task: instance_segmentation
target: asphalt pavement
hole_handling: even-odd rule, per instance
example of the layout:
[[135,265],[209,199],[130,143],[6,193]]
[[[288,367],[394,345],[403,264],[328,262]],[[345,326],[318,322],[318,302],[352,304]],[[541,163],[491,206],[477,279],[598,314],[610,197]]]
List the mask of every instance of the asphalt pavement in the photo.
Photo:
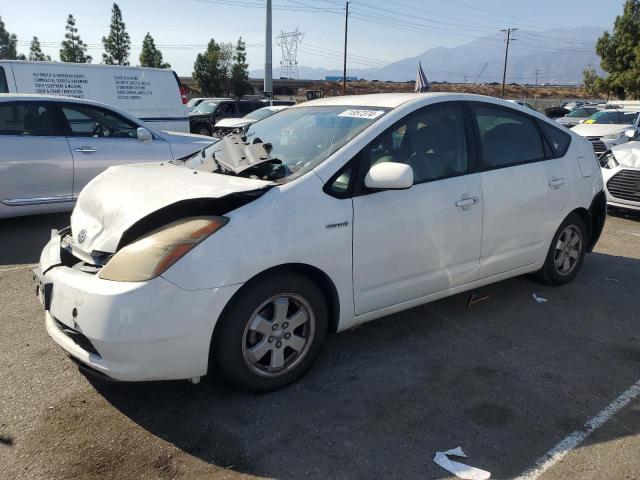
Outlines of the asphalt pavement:
[[[610,410],[612,403],[640,380],[640,215],[617,213],[609,216],[602,239],[573,283],[562,287],[543,286],[524,276],[399,313],[329,337],[319,361],[303,379],[288,388],[266,395],[241,394],[212,377],[195,386],[185,381],[127,384],[101,382],[85,377],[45,332],[42,310],[33,293],[29,265],[36,262],[50,231],[68,224],[68,214],[0,220],[0,478],[46,479],[141,478],[211,479],[258,477],[293,479],[454,478],[431,460],[436,452],[461,446],[469,456],[464,462],[491,472],[493,478],[514,478],[526,473],[530,479],[640,479],[640,399],[631,396],[621,408]],[[589,421],[604,411],[607,419],[578,445],[540,474],[533,470],[558,443],[589,428]],[[470,293],[487,299],[468,306]],[[534,293],[548,300],[540,304],[532,298]]]

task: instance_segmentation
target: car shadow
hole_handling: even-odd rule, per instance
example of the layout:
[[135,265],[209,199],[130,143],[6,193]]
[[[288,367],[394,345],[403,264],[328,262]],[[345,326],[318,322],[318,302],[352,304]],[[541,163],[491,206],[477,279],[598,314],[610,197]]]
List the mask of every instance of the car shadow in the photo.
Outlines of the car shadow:
[[60,229],[70,225],[70,213],[53,214],[18,217],[0,220],[0,265],[12,265],[38,262],[42,249],[50,238],[52,229]]
[[[577,279],[564,287],[548,287],[523,276],[403,312],[330,337],[313,370],[295,384],[270,394],[254,395],[238,392],[212,377],[195,386],[182,382],[127,384],[90,380],[98,392],[120,412],[147,431],[201,461],[239,473],[287,479],[334,478],[437,478],[448,474],[432,462],[435,452],[460,446],[470,455],[467,463],[491,471],[494,478],[510,478],[528,469],[537,458],[604,408],[637,379],[640,362],[640,325],[637,321],[640,260],[597,253],[589,255]],[[613,430],[615,435],[631,435],[624,430]],[[469,304],[471,292],[480,302]],[[533,294],[548,300],[538,304]],[[199,476],[192,469],[181,474]]]

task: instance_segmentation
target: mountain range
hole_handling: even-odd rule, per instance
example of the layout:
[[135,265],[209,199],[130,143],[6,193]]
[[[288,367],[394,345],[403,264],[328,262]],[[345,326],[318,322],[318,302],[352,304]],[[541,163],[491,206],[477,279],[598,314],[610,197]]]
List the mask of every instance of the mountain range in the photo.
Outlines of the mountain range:
[[[520,30],[515,33],[515,40],[510,44],[507,74],[507,82],[524,83],[536,83],[536,69],[539,73],[537,80],[539,84],[569,84],[581,82],[584,69],[589,65],[594,66],[602,74],[599,58],[595,52],[595,41],[604,33],[604,28],[588,27],[574,27],[570,28],[536,31]],[[419,55],[401,58],[385,66],[380,60],[356,57],[361,63],[378,64],[383,66],[359,68],[355,61],[348,63],[347,75],[369,80],[392,81],[406,81],[415,80],[417,66],[420,61],[429,81],[473,82],[478,78],[478,83],[501,82],[505,49],[504,35],[499,32],[493,35],[482,37],[461,45],[449,48],[441,46],[427,49]],[[316,68],[298,65],[298,79],[321,79],[327,76],[343,75],[341,69]],[[264,74],[264,70],[251,70],[250,77],[261,78]],[[274,66],[274,77],[278,77],[279,69]],[[358,40],[353,38],[349,40],[353,45]],[[274,55],[274,65],[278,56]]]

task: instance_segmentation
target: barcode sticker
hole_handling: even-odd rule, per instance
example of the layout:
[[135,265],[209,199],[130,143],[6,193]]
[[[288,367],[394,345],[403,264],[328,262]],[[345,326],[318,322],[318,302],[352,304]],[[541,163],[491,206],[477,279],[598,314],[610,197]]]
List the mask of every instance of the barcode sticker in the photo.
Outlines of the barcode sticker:
[[348,109],[338,115],[339,117],[361,118],[366,119],[374,119],[384,114],[383,110],[354,109],[353,109]]

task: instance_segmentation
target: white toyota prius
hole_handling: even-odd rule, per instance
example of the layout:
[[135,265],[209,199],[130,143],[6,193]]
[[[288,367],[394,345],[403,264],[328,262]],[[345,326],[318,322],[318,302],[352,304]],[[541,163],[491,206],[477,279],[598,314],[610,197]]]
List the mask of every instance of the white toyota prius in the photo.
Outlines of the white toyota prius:
[[243,134],[230,135],[184,161],[114,166],[90,182],[80,194],[69,227],[52,235],[34,272],[35,289],[44,306],[47,332],[82,368],[119,380],[198,379],[214,369],[238,386],[257,391],[273,390],[298,379],[315,360],[327,335],[373,319],[514,276],[531,273],[549,284],[560,285],[572,280],[601,234],[607,211],[601,172],[590,143],[534,111],[490,97],[436,93],[367,95],[327,98],[300,104],[252,124]]

